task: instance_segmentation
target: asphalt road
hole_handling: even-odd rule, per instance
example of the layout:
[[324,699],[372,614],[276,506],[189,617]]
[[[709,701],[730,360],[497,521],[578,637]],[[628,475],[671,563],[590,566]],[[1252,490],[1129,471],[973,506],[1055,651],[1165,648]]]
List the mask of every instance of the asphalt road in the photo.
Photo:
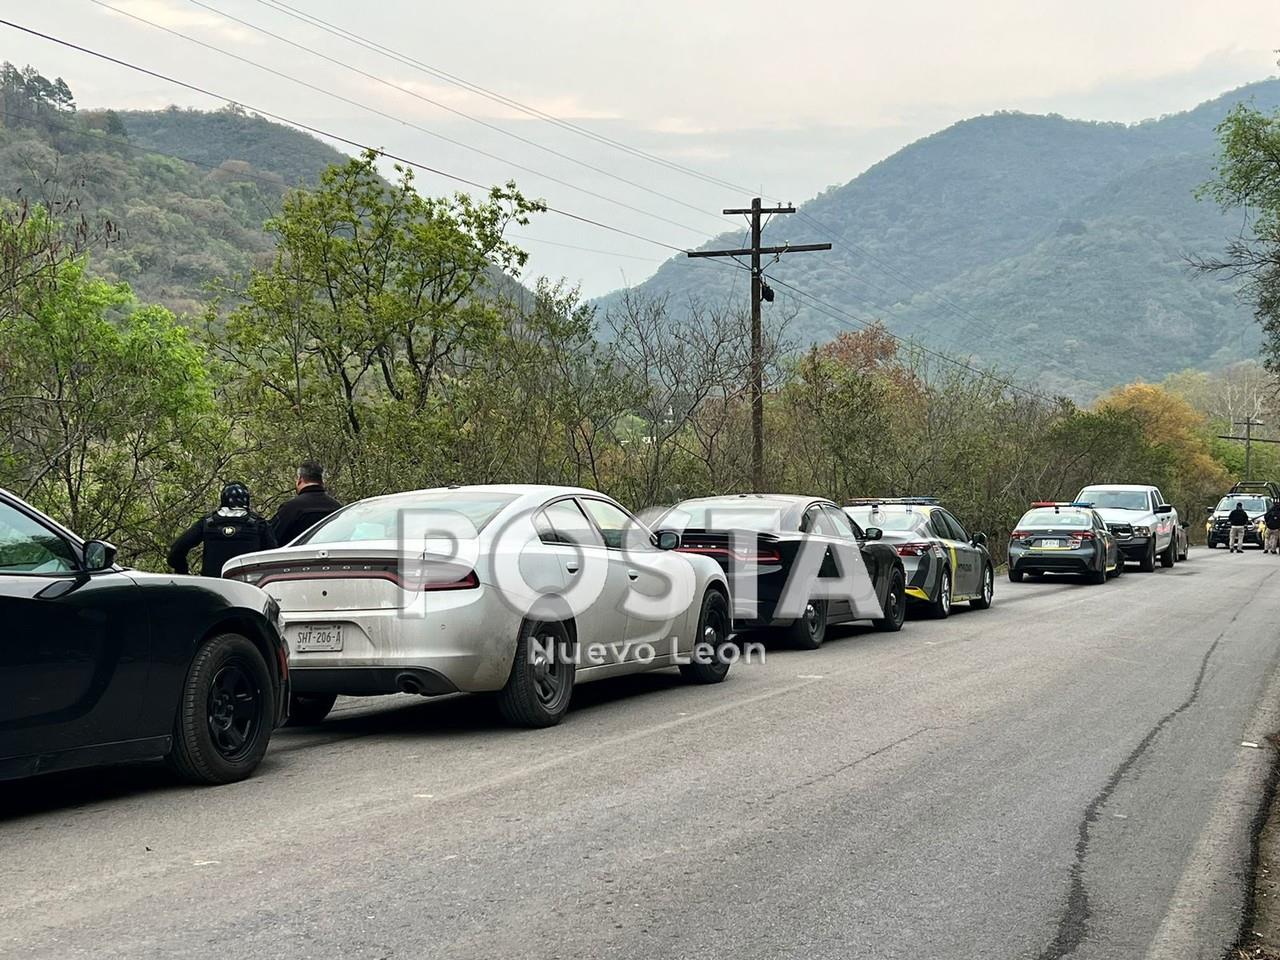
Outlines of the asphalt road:
[[29,958],[482,958],[1219,957],[1240,932],[1253,829],[1273,760],[1263,736],[1277,728],[1280,558],[1200,550],[1185,564],[1096,586],[999,582],[991,611],[958,610],[947,622],[913,621],[897,636],[847,629],[814,653],[772,651],[764,665],[738,666],[720,687],[685,687],[674,670],[581,687],[562,727],[533,733],[502,728],[482,698],[346,700],[320,729],[280,731],[257,777],[217,790],[175,786],[159,769],[124,768],[0,785],[0,955]]

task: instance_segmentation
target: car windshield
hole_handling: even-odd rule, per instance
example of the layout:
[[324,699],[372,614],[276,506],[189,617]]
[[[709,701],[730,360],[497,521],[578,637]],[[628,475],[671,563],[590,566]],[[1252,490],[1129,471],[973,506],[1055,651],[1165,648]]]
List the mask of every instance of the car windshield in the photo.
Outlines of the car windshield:
[[1080,492],[1077,501],[1091,503],[1095,509],[1120,509],[1146,512],[1150,510],[1150,494],[1144,490],[1117,490],[1094,488],[1086,488]]
[[914,530],[925,521],[924,515],[917,511],[911,511],[904,508],[883,507],[874,511],[869,507],[851,507],[845,509],[845,513],[863,528],[876,527],[888,532],[902,532]]
[[421,539],[428,534],[449,532],[458,536],[477,533],[502,509],[516,499],[512,494],[441,491],[362,501],[341,510],[312,530],[299,543],[317,544],[406,539]]
[[1016,526],[1020,529],[1088,528],[1092,526],[1092,520],[1089,514],[1082,510],[1072,509],[1037,508],[1027,511]]
[[1240,503],[1248,513],[1264,513],[1267,509],[1267,504],[1265,498],[1253,497],[1228,497],[1223,498],[1216,509],[1220,512],[1230,512]]

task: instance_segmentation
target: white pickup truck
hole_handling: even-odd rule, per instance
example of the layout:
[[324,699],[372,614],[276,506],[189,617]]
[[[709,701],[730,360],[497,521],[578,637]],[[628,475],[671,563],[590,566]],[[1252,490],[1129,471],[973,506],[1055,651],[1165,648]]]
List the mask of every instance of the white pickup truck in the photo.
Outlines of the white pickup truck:
[[1100,484],[1083,487],[1074,499],[1092,503],[1114,537],[1125,560],[1139,563],[1141,571],[1153,571],[1157,558],[1163,567],[1172,567],[1179,560],[1187,559],[1188,552],[1187,537],[1174,507],[1167,502],[1156,486],[1133,484]]

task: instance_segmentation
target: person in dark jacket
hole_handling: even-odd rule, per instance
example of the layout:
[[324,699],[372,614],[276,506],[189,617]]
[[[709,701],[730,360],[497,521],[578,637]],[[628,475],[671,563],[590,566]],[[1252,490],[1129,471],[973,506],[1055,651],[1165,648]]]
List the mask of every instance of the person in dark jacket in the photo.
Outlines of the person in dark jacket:
[[1280,555],[1280,503],[1273,502],[1264,516],[1264,520],[1267,530],[1267,535],[1265,543],[1265,552]]
[[277,541],[268,522],[250,509],[250,492],[242,483],[230,483],[223,488],[218,509],[197,521],[174,542],[169,551],[167,561],[173,571],[180,574],[189,574],[188,553],[197,546],[203,545],[201,576],[221,577],[223,567],[229,560],[248,553],[275,548]]
[[1230,528],[1229,544],[1230,552],[1238,552],[1243,553],[1243,546],[1245,530],[1250,523],[1250,518],[1242,503],[1238,502],[1228,517]]
[[323,479],[323,469],[319,461],[309,460],[303,462],[298,468],[295,485],[295,496],[283,504],[272,519],[271,524],[277,543],[287,545],[316,523],[340,509],[342,504],[326,492]]

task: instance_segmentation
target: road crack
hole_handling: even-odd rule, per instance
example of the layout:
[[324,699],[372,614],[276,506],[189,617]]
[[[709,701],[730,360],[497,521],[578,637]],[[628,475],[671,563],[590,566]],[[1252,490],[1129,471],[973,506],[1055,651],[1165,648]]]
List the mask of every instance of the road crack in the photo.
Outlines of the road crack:
[[860,765],[925,733],[944,729],[936,726],[925,726],[825,772],[794,784],[782,790],[777,791],[763,798],[762,802],[766,803],[771,802],[779,797],[814,785],[836,777]]
[[1101,790],[1086,807],[1078,828],[1074,862],[1069,872],[1070,889],[1053,941],[1037,956],[1037,960],[1060,960],[1074,952],[1085,940],[1091,915],[1088,891],[1084,879],[1084,865],[1091,837],[1091,829],[1101,809],[1110,798],[1128,773],[1169,723],[1195,704],[1200,694],[1211,657],[1244,608],[1243,604],[1233,615],[1204,654],[1190,693],[1183,702],[1160,718],[1110,776]]

